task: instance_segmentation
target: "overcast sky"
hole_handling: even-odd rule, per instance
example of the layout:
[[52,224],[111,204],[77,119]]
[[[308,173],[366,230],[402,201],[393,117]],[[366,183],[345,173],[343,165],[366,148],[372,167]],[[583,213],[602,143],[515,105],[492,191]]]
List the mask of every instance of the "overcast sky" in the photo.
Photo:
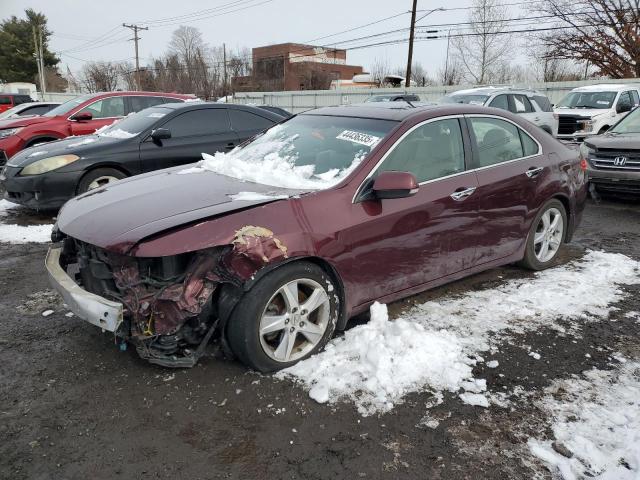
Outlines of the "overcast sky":
[[[104,1],[76,0],[0,0],[0,19],[14,15],[23,17],[25,8],[32,8],[47,15],[50,30],[54,33],[49,47],[58,53],[65,71],[67,64],[74,73],[88,60],[133,60],[134,43],[126,40],[132,37],[132,32],[122,27],[122,22],[148,25],[150,30],[141,32],[140,53],[142,66],[152,57],[164,54],[172,31],[182,24],[198,27],[209,45],[221,45],[224,41],[230,48],[263,46],[274,43],[294,42],[303,43],[395,15],[400,16],[361,29],[309,43],[323,45],[408,27],[410,16],[411,0],[325,0],[321,1],[299,0],[252,0],[195,0],[108,0]],[[386,59],[392,67],[406,65],[407,43],[348,50],[346,63],[360,65],[368,70],[376,58]],[[418,9],[424,10],[419,16],[434,8],[447,8],[447,11],[435,11],[418,24],[427,25],[467,21],[469,10],[459,8],[471,6],[471,0],[423,0],[418,2]],[[414,60],[420,62],[432,77],[444,65],[447,43],[446,39],[416,42]],[[210,12],[211,18],[195,20],[187,15],[231,4],[226,10],[243,9],[223,15],[219,12]],[[405,31],[393,34],[361,40],[359,45],[408,37]],[[146,23],[153,20],[180,17],[165,25]],[[514,17],[522,12],[516,7],[510,7]],[[446,35],[448,27],[440,27],[441,35]]]

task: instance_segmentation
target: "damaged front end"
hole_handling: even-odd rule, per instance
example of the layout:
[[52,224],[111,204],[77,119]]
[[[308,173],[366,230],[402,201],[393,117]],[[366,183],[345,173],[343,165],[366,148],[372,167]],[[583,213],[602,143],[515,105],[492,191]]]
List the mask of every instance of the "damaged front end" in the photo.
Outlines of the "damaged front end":
[[76,285],[107,302],[119,302],[122,306],[121,318],[113,329],[117,342],[125,349],[127,342],[135,345],[138,354],[149,362],[169,367],[192,367],[202,355],[208,343],[223,324],[234,305],[241,297],[260,269],[269,264],[287,258],[287,248],[265,227],[246,226],[237,231],[228,244],[208,249],[171,256],[151,258],[123,255],[68,237],[64,239],[58,264]]

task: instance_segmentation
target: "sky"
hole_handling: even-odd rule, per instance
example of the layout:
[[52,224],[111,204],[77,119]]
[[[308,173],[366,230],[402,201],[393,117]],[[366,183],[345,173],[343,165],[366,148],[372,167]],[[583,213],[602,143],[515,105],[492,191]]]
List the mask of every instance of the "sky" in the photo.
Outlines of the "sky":
[[[133,34],[121,23],[136,23],[149,27],[148,31],[140,31],[140,51],[141,65],[165,52],[172,32],[180,25],[190,25],[200,29],[206,42],[215,47],[225,42],[228,48],[255,47],[277,43],[292,42],[331,46],[335,43],[398,29],[406,29],[410,22],[411,0],[390,1],[370,0],[326,0],[320,1],[300,0],[165,0],[111,0],[104,2],[85,0],[0,0],[0,20],[13,15],[23,17],[25,8],[32,8],[47,15],[49,28],[54,33],[49,46],[62,58],[61,69],[65,73],[68,66],[74,74],[88,61],[100,60],[109,61],[134,60]],[[467,21],[472,0],[418,0],[418,18],[433,9],[444,8],[448,10],[433,12],[416,24],[429,25]],[[347,50],[347,64],[362,65],[367,72],[376,59],[384,59],[392,68],[406,66],[408,43]],[[422,64],[432,78],[444,66],[447,47],[447,27],[432,27],[442,39],[416,42],[413,60]],[[407,31],[365,39],[350,44],[334,45],[338,48],[408,38]],[[378,23],[339,35],[317,40],[322,37],[373,22]],[[192,13],[208,10],[208,18],[195,20]],[[513,17],[525,13],[517,6],[510,6]],[[161,23],[151,21],[172,18]],[[396,17],[383,21],[377,21],[392,16]]]

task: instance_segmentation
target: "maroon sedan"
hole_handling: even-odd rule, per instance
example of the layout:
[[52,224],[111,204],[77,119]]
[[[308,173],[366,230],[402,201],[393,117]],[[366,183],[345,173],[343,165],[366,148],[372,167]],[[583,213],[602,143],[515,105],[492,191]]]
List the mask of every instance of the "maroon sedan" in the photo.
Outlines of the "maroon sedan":
[[539,271],[553,264],[563,243],[569,240],[580,221],[586,196],[585,173],[577,155],[537,127],[505,111],[467,105],[452,105],[417,108],[397,103],[386,108],[362,106],[323,108],[293,117],[232,152],[215,154],[188,168],[177,167],[127,179],[70,200],[61,210],[52,238],[61,244],[51,249],[45,262],[53,284],[78,316],[115,335],[122,348],[132,343],[143,358],[164,366],[192,366],[215,334],[244,362],[259,371],[271,371],[289,366],[321,350],[336,330],[344,329],[349,317],[366,310],[374,301],[389,302],[490,268],[515,262]]

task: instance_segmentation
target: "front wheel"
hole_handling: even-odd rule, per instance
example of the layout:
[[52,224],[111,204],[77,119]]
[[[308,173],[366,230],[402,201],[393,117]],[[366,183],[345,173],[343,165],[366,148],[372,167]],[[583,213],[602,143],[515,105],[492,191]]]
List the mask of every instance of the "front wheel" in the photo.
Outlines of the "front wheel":
[[525,255],[521,263],[525,267],[534,270],[542,270],[550,267],[557,256],[564,240],[567,227],[567,215],[563,203],[555,199],[549,201],[543,206],[531,225],[526,244]]
[[78,185],[78,194],[86,193],[91,190],[105,186],[121,179],[126,178],[126,175],[121,171],[111,168],[99,168],[90,171],[83,176]]
[[226,329],[227,338],[232,351],[242,362],[254,369],[263,372],[268,372],[286,368],[320,351],[330,339],[335,329],[339,312],[336,286],[328,274],[317,265],[306,262],[295,262],[283,266],[266,275],[242,298],[228,321]]

